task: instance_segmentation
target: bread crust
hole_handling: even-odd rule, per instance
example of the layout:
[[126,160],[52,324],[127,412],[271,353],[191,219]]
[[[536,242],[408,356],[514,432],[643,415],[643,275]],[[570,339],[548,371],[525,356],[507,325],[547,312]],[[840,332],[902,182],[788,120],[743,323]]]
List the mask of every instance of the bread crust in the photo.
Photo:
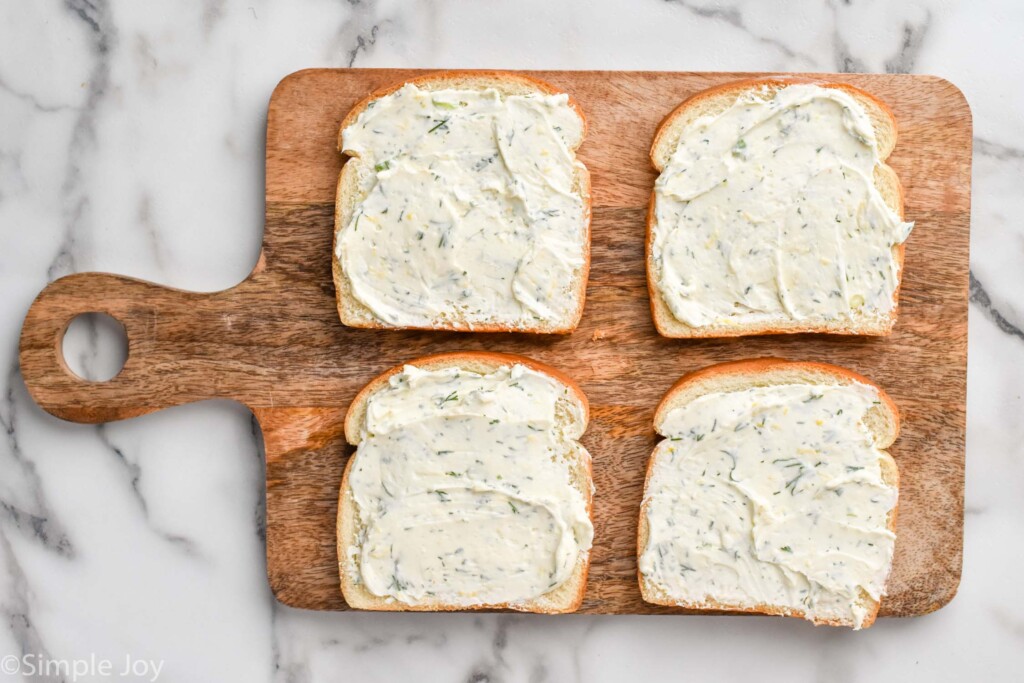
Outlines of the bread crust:
[[[645,231],[645,261],[650,308],[655,327],[660,335],[671,338],[714,338],[806,333],[824,333],[855,336],[889,336],[899,315],[899,299],[905,256],[905,243],[893,246],[893,255],[899,267],[900,276],[893,293],[893,308],[888,318],[877,327],[809,325],[797,320],[781,321],[759,328],[747,329],[743,326],[710,325],[692,328],[674,317],[658,290],[653,267],[653,234],[655,222],[656,191],[652,189],[648,209]],[[898,122],[890,107],[874,95],[850,84],[821,79],[772,77],[768,78],[739,80],[706,89],[688,97],[661,121],[653,139],[649,155],[653,167],[660,173],[665,166],[658,152],[680,120],[692,108],[713,97],[729,95],[739,96],[749,90],[766,86],[779,88],[801,84],[812,85],[844,91],[886,118],[891,143],[879,151],[880,166],[896,195],[896,206],[889,205],[899,216],[901,220],[905,220],[904,191],[897,175],[885,162],[892,153],[898,137]],[[683,329],[671,329],[676,324]],[[874,125],[876,117],[871,117]],[[876,126],[876,134],[881,132]]]
[[[470,324],[463,321],[446,321],[424,326],[395,326],[387,324],[371,316],[366,319],[352,317],[342,308],[345,297],[353,298],[339,260],[336,256],[339,237],[345,226],[342,220],[342,206],[346,174],[352,160],[360,158],[356,155],[348,157],[340,173],[335,198],[335,226],[332,244],[332,272],[336,293],[336,303],[340,320],[347,326],[362,329],[401,329],[433,331],[482,332],[516,332],[538,334],[570,334],[577,328],[582,318],[591,262],[592,183],[590,171],[581,163],[577,165],[577,181],[584,208],[583,229],[584,251],[577,296],[577,305],[575,317],[564,327],[545,329],[538,327],[515,327],[498,323]],[[342,132],[353,123],[371,102],[393,93],[409,83],[426,89],[458,80],[471,80],[477,88],[518,85],[546,95],[567,94],[569,105],[581,120],[582,128],[579,143],[573,149],[574,153],[585,139],[588,131],[588,122],[578,102],[573,96],[540,79],[514,72],[495,70],[441,70],[378,88],[358,102],[341,122],[337,140],[338,151],[344,154]]]
[[[582,603],[589,573],[590,551],[582,552],[571,577],[559,587],[532,600],[519,603],[492,603],[466,606],[437,604],[421,605],[408,605],[397,601],[367,600],[362,594],[367,592],[352,583],[346,569],[346,548],[355,533],[355,506],[348,495],[350,470],[355,460],[355,454],[351,454],[345,467],[339,492],[337,531],[337,546],[340,582],[343,595],[352,608],[380,611],[498,611],[502,610],[553,614],[575,612]],[[589,402],[579,385],[566,374],[545,364],[519,355],[477,351],[434,354],[417,358],[391,368],[371,380],[354,398],[345,416],[344,427],[346,440],[353,446],[358,446],[359,421],[364,417],[366,403],[373,394],[387,386],[389,379],[409,365],[422,369],[439,369],[449,367],[467,368],[476,371],[520,364],[551,377],[569,388],[578,404],[582,407],[581,434],[589,422]],[[593,521],[593,470],[591,457],[579,458],[574,464],[578,474],[589,486],[579,488],[585,500],[588,517]],[[550,604],[546,597],[563,590],[568,586],[572,591],[572,596],[556,605]]]
[[[441,70],[378,88],[358,102],[341,122],[337,142],[339,152],[344,152],[342,145],[342,131],[354,123],[370,102],[391,94],[408,84],[420,86],[430,86],[460,79],[471,79],[479,81],[493,80],[496,85],[511,82],[526,86],[548,95],[562,94],[563,92],[551,84],[539,79],[516,72],[496,70]],[[588,128],[588,122],[579,104],[571,94],[565,92],[568,96],[569,104],[576,112],[583,124],[581,139],[585,139]]]
[[469,364],[482,364],[494,369],[499,367],[520,364],[541,373],[551,376],[571,389],[575,397],[583,407],[584,431],[589,421],[589,401],[580,386],[571,377],[559,370],[548,365],[521,355],[486,351],[463,351],[432,354],[415,358],[392,367],[377,376],[363,387],[354,398],[347,411],[344,423],[344,431],[347,442],[355,447],[359,445],[358,432],[360,427],[356,422],[371,395],[385,386],[391,377],[402,372],[405,366],[411,365],[421,369],[431,370],[449,367],[464,367]]
[[[899,471],[893,458],[885,451],[898,436],[900,428],[900,413],[895,403],[882,387],[860,374],[842,367],[825,363],[805,361],[790,361],[778,358],[761,358],[720,363],[686,373],[669,389],[655,410],[654,425],[660,424],[680,392],[710,380],[729,377],[756,377],[777,371],[804,372],[829,376],[840,384],[861,383],[877,389],[883,408],[890,414],[893,424],[891,438],[883,438],[877,445],[886,456],[881,463],[884,481],[899,490]],[[639,560],[645,549],[649,534],[647,519],[647,493],[656,458],[653,451],[646,468],[643,499],[638,520],[637,535],[637,579],[644,601],[658,605],[680,607],[689,610],[754,613],[807,619],[804,611],[765,604],[747,605],[733,605],[713,600],[698,602],[678,601],[659,595],[648,586],[639,568]],[[881,602],[871,601],[873,607],[861,627],[866,628],[872,625],[877,617]],[[895,534],[898,513],[898,499],[887,519],[887,528]],[[849,622],[836,619],[814,619],[814,625],[851,626]],[[862,598],[867,598],[866,593],[862,593]]]
[[900,429],[900,413],[896,404],[880,385],[856,372],[840,366],[816,361],[795,361],[774,357],[758,358],[724,362],[698,369],[685,374],[671,386],[656,408],[654,415],[654,424],[659,424],[670,407],[672,400],[678,392],[698,382],[725,375],[754,375],[765,374],[775,370],[820,372],[834,377],[844,383],[859,383],[875,388],[883,403],[894,418],[895,424],[892,440],[879,446],[886,449],[897,437]]

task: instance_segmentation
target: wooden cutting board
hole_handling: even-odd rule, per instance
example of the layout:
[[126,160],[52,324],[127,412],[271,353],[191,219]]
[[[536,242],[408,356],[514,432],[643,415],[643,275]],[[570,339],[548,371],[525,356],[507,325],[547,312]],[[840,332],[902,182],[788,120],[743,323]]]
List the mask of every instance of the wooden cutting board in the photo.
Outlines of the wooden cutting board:
[[[269,105],[266,157],[266,226],[262,253],[250,277],[235,287],[218,293],[191,293],[104,273],[73,274],[49,285],[31,305],[21,334],[21,372],[34,400],[54,415],[81,423],[117,420],[182,403],[216,397],[236,399],[251,408],[262,427],[266,450],[268,575],[276,597],[290,606],[326,610],[346,610],[338,585],[335,528],[337,490],[350,449],[342,439],[342,418],[357,390],[383,370],[423,354],[480,349],[524,354],[574,376],[590,399],[593,419],[583,441],[595,460],[595,542],[583,613],[660,613],[680,611],[643,604],[636,582],[635,535],[646,462],[655,443],[652,412],[667,388],[685,372],[722,361],[767,356],[830,362],[853,369],[884,386],[903,411],[903,432],[892,450],[902,475],[895,561],[882,615],[924,615],[946,604],[958,589],[962,556],[968,270],[972,126],[970,108],[956,86],[936,77],[900,75],[828,75],[873,92],[891,106],[901,126],[897,148],[889,161],[906,187],[906,216],[917,223],[907,246],[900,316],[894,335],[884,339],[799,335],[697,341],[661,339],[650,319],[643,258],[645,212],[655,176],[646,154],[659,121],[687,96],[727,81],[764,74],[616,72],[530,72],[575,96],[591,126],[579,154],[593,178],[592,267],[582,325],[570,336],[372,331],[344,328],[336,317],[331,270],[334,189],[343,158],[335,151],[339,122],[357,101],[376,88],[426,72],[386,70],[307,70],[288,76],[277,86]],[[128,361],[118,376],[102,384],[84,381],[69,371],[60,352],[62,335],[72,316],[89,311],[106,312],[124,323],[129,341]]]

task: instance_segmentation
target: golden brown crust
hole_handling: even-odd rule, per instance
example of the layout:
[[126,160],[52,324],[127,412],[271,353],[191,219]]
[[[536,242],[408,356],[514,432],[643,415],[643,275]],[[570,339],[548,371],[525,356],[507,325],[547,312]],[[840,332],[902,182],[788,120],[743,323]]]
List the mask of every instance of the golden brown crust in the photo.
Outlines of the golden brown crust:
[[[645,263],[650,306],[655,327],[660,335],[671,338],[714,338],[806,333],[821,333],[856,336],[889,336],[898,317],[899,309],[899,295],[905,255],[905,243],[895,246],[893,252],[901,273],[893,293],[894,306],[891,314],[883,327],[876,329],[864,329],[854,325],[844,328],[828,328],[795,320],[776,323],[770,327],[748,330],[741,326],[734,327],[717,325],[709,325],[698,328],[690,327],[683,332],[672,330],[667,323],[675,319],[658,291],[652,266],[656,194],[652,189],[645,229]],[[892,110],[886,103],[870,93],[847,83],[800,77],[788,78],[774,77],[770,78],[747,79],[725,83],[699,92],[687,98],[663,119],[656,132],[649,153],[652,165],[660,173],[664,168],[659,162],[657,152],[665,135],[669,134],[678,119],[694,106],[709,98],[734,93],[739,94],[750,89],[763,86],[778,87],[805,84],[840,90],[869,101],[888,117],[892,130],[892,148],[880,151],[880,162],[894,182],[898,195],[898,206],[894,207],[901,219],[905,220],[903,188],[897,176],[884,162],[890,155],[898,137],[898,123]]]
[[486,363],[497,367],[520,364],[554,378],[572,390],[584,409],[584,428],[589,422],[589,401],[580,386],[568,375],[548,365],[520,355],[485,351],[462,351],[441,353],[418,357],[394,366],[378,375],[364,386],[352,400],[345,417],[344,424],[346,440],[352,445],[359,445],[357,437],[359,426],[352,422],[370,396],[385,385],[391,377],[403,371],[405,366],[410,365],[421,369],[460,366],[460,362],[471,363]]
[[667,328],[661,321],[660,317],[661,313],[660,309],[666,306],[657,291],[653,267],[653,228],[655,217],[656,191],[652,190],[648,204],[647,216],[645,226],[645,248],[644,257],[645,261],[646,281],[651,315],[657,332],[663,336],[669,336]]
[[[748,79],[733,81],[703,90],[687,98],[663,119],[656,132],[650,151],[650,158],[655,169],[661,173],[663,169],[656,158],[655,153],[663,136],[670,130],[677,119],[693,106],[708,98],[734,92],[738,94],[744,91],[761,86],[782,87],[803,84],[842,90],[859,97],[867,99],[874,104],[890,118],[895,138],[898,134],[898,125],[894,114],[887,104],[872,94],[847,83],[819,79],[795,77],[771,77]],[[881,156],[883,161],[888,155]]]
[[[900,276],[897,280],[893,295],[893,309],[891,317],[890,334],[899,315],[900,309],[900,293],[903,279],[906,247],[906,242],[894,246],[893,250]],[[891,180],[897,192],[897,206],[893,207],[902,221],[905,221],[905,192],[898,175],[885,163],[880,164],[891,176]]]
[[[654,424],[660,424],[663,410],[669,407],[676,393],[696,383],[727,375],[751,376],[781,370],[808,371],[826,373],[843,382],[856,382],[876,388],[881,400],[893,417],[894,427],[893,441],[898,437],[900,426],[900,414],[897,406],[883,388],[860,374],[842,367],[818,362],[796,361],[768,357],[720,363],[693,371],[682,376],[667,392],[655,410]],[[638,567],[637,578],[643,599],[652,604],[684,608],[690,610],[755,613],[806,619],[805,611],[763,604],[748,606],[727,604],[712,600],[695,603],[684,603],[650,592]],[[637,528],[637,562],[644,552],[649,532],[647,521],[647,491],[656,458],[653,452],[647,463],[644,487],[644,500],[641,506]],[[883,467],[884,475],[892,486],[899,488],[899,471],[891,457],[887,453],[888,461]],[[851,624],[837,619],[814,619],[814,625],[847,626]],[[872,612],[866,616],[862,629],[873,625],[881,603],[874,603]],[[898,513],[898,502],[888,515],[888,529],[895,531]]]
[[[341,132],[355,121],[369,103],[397,91],[407,84],[426,85],[462,78],[485,79],[493,79],[497,81],[513,81],[539,90],[545,94],[555,95],[564,93],[551,84],[539,79],[516,72],[496,70],[442,70],[398,82],[376,89],[357,103],[342,121],[339,130],[338,149],[343,152],[341,141]],[[588,128],[588,122],[579,104],[571,94],[567,93],[569,104],[576,112],[583,124],[581,140],[585,139]]]
[[898,437],[900,413],[895,403],[882,387],[871,380],[851,370],[832,364],[810,361],[793,361],[772,357],[731,361],[716,364],[686,373],[670,387],[654,411],[654,421],[657,425],[661,420],[663,410],[667,409],[675,395],[678,391],[700,380],[705,380],[724,375],[750,375],[767,373],[776,370],[805,370],[822,372],[847,381],[859,383],[872,387],[878,392],[880,398],[895,418],[895,433]]
[[[362,329],[401,329],[434,331],[481,332],[513,332],[562,335],[574,332],[581,323],[591,262],[592,185],[589,170],[580,163],[578,178],[584,206],[584,255],[581,269],[578,299],[579,303],[574,319],[565,326],[553,329],[519,328],[498,323],[486,324],[470,324],[463,321],[444,321],[430,326],[392,326],[373,318],[368,319],[352,318],[344,309],[341,293],[347,289],[343,286],[344,276],[337,255],[337,242],[344,226],[341,221],[342,180],[348,166],[346,162],[339,177],[335,199],[335,226],[332,244],[332,275],[337,293],[336,306],[342,323],[350,327]],[[512,81],[550,95],[564,92],[542,80],[515,72],[492,70],[445,70],[431,73],[378,88],[358,102],[344,118],[339,128],[337,146],[342,153],[342,132],[356,120],[370,102],[395,92],[408,83],[423,86],[459,79],[493,79],[496,83]],[[585,140],[588,129],[588,122],[577,100],[570,93],[566,93],[570,107],[575,111],[582,123],[580,145]]]
[[[552,377],[570,389],[583,408],[583,430],[589,422],[589,401],[577,383],[566,374],[545,364],[520,355],[477,351],[434,354],[417,358],[393,367],[377,376],[363,387],[353,400],[345,416],[344,427],[346,440],[353,445],[358,445],[356,417],[362,414],[363,406],[373,393],[384,387],[392,376],[402,371],[407,364],[423,369],[469,365],[492,365],[496,367],[520,364]],[[559,607],[540,608],[530,604],[494,603],[465,606],[427,605],[409,605],[397,602],[377,601],[360,609],[380,611],[457,611],[504,610],[554,614],[575,612],[582,603],[588,579],[591,556],[588,550],[580,559],[573,576],[579,576],[579,583],[571,601]],[[352,520],[346,520],[346,494],[349,490],[349,475],[355,456],[349,458],[344,470],[338,500],[337,544],[341,590],[347,601],[356,589],[346,571],[346,557],[343,539],[349,537],[341,529]],[[593,461],[588,457],[580,462],[585,468],[587,486],[580,489],[585,499],[588,516],[593,519]]]

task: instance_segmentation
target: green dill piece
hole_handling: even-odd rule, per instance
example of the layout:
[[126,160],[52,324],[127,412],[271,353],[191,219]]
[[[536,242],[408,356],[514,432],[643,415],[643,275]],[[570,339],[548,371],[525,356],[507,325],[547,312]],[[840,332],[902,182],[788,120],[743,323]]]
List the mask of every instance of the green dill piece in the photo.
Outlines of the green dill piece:
[[453,110],[457,108],[457,105],[435,99],[432,99],[432,104],[437,107],[442,109],[449,110]]
[[512,501],[508,501],[508,504],[514,514],[520,515],[519,510],[516,506]]
[[724,454],[730,458],[731,462],[731,467],[729,473],[729,480],[735,482],[740,481],[734,478],[734,473],[738,465],[737,460],[735,454],[727,450],[723,450],[719,451]]
[[792,553],[793,552],[790,546],[786,545],[788,546],[783,546],[782,545],[781,550],[788,553]]
[[387,160],[383,161],[383,162],[376,164],[374,168],[375,172],[379,172],[387,170],[390,168],[390,162]]
[[804,469],[802,466],[799,472],[793,479],[786,482],[784,488],[790,491],[791,495],[794,496],[797,488],[798,483],[805,473]]
[[802,402],[806,403],[817,400],[823,398],[823,394],[812,394]]
[[450,118],[445,118],[439,122],[432,128],[427,133],[430,134],[436,131],[447,124]]
[[439,401],[438,405],[442,406],[448,402],[453,401],[458,401],[458,396],[457,391],[453,391],[445,397]]

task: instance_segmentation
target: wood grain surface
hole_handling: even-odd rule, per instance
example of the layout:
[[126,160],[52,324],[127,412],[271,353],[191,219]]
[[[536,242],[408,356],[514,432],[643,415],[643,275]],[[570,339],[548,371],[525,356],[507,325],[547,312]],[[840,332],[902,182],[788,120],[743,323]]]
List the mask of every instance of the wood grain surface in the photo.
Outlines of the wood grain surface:
[[[216,397],[234,398],[252,408],[263,430],[266,450],[268,574],[274,593],[283,603],[309,609],[346,610],[339,588],[334,535],[338,485],[351,448],[344,443],[341,420],[354,394],[380,371],[420,355],[454,350],[490,350],[524,354],[574,376],[590,399],[593,419],[583,441],[595,460],[595,543],[583,613],[664,613],[678,611],[642,603],[636,580],[635,533],[646,463],[655,442],[652,412],[666,390],[685,372],[722,361],[767,356],[835,363],[865,375],[886,388],[903,412],[903,432],[891,451],[902,473],[895,562],[881,615],[917,616],[944,606],[957,591],[962,557],[971,114],[960,90],[941,78],[900,75],[828,75],[875,93],[893,109],[901,127],[896,150],[889,160],[905,186],[907,219],[917,222],[907,246],[899,321],[889,339],[798,335],[714,340],[670,340],[657,336],[650,316],[643,261],[645,213],[655,174],[646,155],[658,122],[685,98],[705,88],[758,74],[650,72],[530,72],[575,96],[589,119],[589,133],[579,153],[593,177],[592,267],[582,326],[569,336],[376,331],[344,328],[337,319],[331,273],[334,186],[343,160],[336,150],[338,123],[369,90],[425,72],[409,70],[306,70],[286,77],[269,101],[266,159],[266,225],[262,255],[250,276],[235,288],[210,294],[189,293],[112,275],[93,273],[68,276],[48,285],[29,309],[21,336],[21,369],[30,394],[46,410],[69,421],[98,422],[126,418],[181,403]],[[105,311],[123,323],[130,343],[127,364],[116,378],[102,383],[86,382],[69,371],[59,350],[64,330],[75,314]]]

